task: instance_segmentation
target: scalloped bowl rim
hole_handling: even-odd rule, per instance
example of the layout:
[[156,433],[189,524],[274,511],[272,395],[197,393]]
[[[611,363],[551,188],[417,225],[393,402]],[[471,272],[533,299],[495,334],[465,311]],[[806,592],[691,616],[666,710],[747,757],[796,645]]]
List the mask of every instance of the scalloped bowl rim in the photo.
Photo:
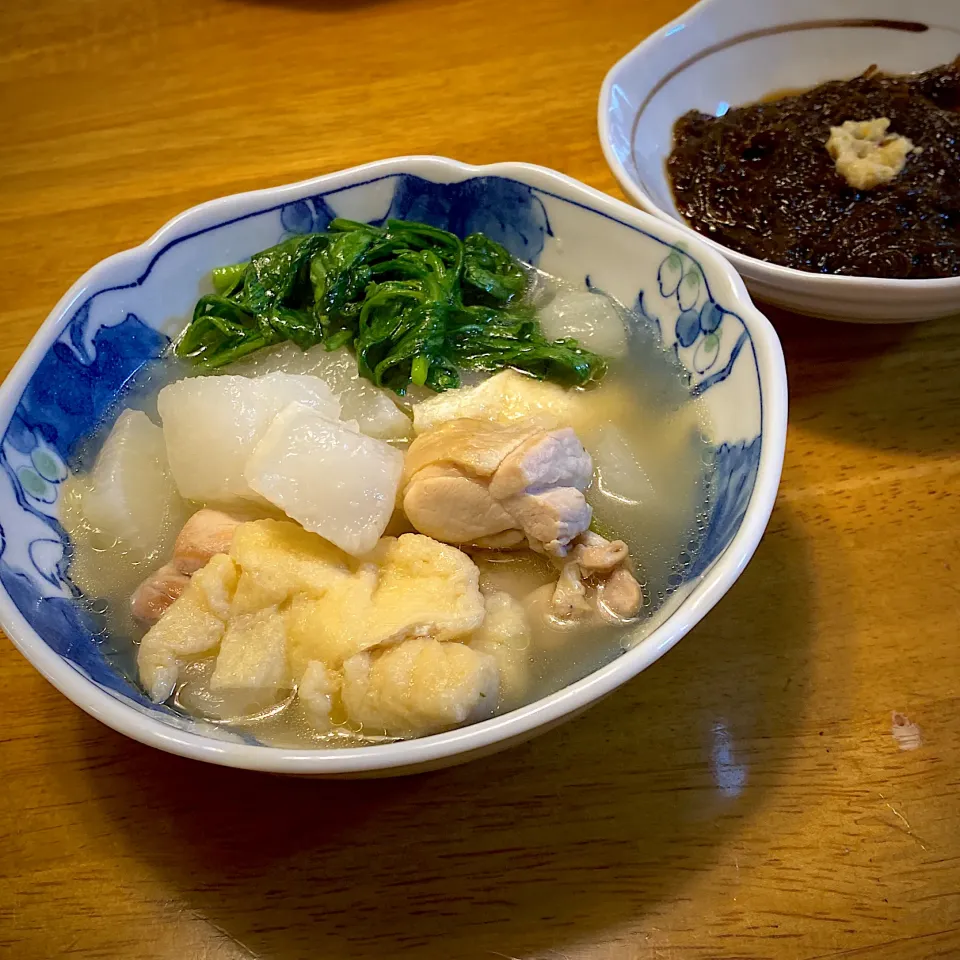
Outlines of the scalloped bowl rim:
[[631,175],[613,148],[608,113],[612,90],[619,72],[643,56],[644,52],[660,43],[682,24],[688,24],[710,6],[719,4],[723,0],[702,0],[647,37],[617,61],[605,75],[598,100],[598,131],[605,160],[621,186],[644,210],[662,222],[678,227],[689,238],[695,238],[733,263],[739,272],[775,286],[787,283],[802,283],[818,293],[833,293],[842,288],[850,292],[874,288],[877,293],[887,290],[904,292],[924,290],[933,292],[960,290],[960,277],[930,278],[922,279],[882,278],[814,273],[780,265],[738,252],[695,230],[682,219],[659,206]]
[[[724,595],[750,560],[763,534],[776,497],[785,446],[787,411],[787,381],[781,345],[770,322],[756,309],[734,269],[695,235],[702,262],[712,267],[710,280],[731,298],[754,341],[764,411],[761,456],[756,481],[744,518],[736,535],[677,610],[635,646],[582,679],[511,712],[447,732],[416,739],[355,748],[296,749],[220,741],[170,726],[114,698],[50,648],[26,621],[5,591],[0,588],[0,623],[17,648],[50,683],[91,716],[135,740],[184,757],[250,770],[315,776],[347,775],[454,762],[456,755],[494,749],[495,744],[533,736],[538,728],[552,726],[615,690],[671,649]],[[558,172],[518,161],[475,166],[437,157],[411,156],[377,161],[290,184],[226,196],[197,205],[174,217],[142,244],[111,256],[94,265],[68,290],[42,324],[0,388],[0,420],[4,430],[35,367],[88,290],[122,270],[143,277],[161,248],[184,233],[193,232],[214,214],[222,224],[224,212],[242,215],[261,206],[265,200],[276,203],[355,182],[359,176],[425,171],[455,181],[474,176],[506,176],[545,189],[580,197],[589,208],[615,221],[641,228],[671,242],[688,240],[685,232]]]

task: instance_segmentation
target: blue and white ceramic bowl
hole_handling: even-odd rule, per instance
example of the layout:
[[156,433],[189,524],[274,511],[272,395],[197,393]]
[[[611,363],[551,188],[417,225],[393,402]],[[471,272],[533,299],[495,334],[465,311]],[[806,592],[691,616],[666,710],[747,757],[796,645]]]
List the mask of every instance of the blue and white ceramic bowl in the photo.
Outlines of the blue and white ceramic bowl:
[[[786,376],[780,344],[769,322],[755,309],[736,273],[720,256],[681,231],[553,171],[514,162],[478,168],[431,156],[387,160],[292,185],[225,198],[186,211],[141,246],[102,261],[77,282],[47,319],[0,390],[0,587],[0,621],[18,648],[60,691],[100,721],[142,742],[180,755],[243,768],[314,776],[349,776],[406,772],[458,762],[533,736],[581,711],[647,667],[689,631],[727,591],[754,552],[772,510],[783,458],[787,412]],[[458,233],[483,231],[529,262],[573,282],[588,280],[639,311],[689,372],[689,389],[704,398],[713,422],[716,461],[709,522],[698,560],[658,614],[654,629],[612,663],[551,696],[494,719],[424,739],[355,749],[312,750],[272,748],[150,702],[110,656],[105,639],[68,579],[71,545],[59,519],[61,487],[79,447],[140,367],[160,354],[192,308],[214,265],[239,261],[293,233],[323,229],[335,214],[373,222],[389,217],[423,220]]]

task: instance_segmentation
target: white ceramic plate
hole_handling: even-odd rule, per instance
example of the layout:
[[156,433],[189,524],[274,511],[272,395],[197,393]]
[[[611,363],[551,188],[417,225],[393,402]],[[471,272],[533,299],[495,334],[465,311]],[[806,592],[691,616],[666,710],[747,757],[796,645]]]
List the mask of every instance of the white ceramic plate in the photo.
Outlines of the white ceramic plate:
[[786,0],[704,0],[631,51],[610,70],[601,89],[598,114],[600,137],[606,158],[624,191],[645,210],[701,239],[726,256],[741,273],[753,296],[812,316],[865,322],[895,322],[924,320],[960,312],[960,277],[929,280],[889,280],[813,274],[772,264],[736,252],[696,233],[678,217],[664,165],[671,149],[673,123],[691,108],[718,115],[733,105],[747,104],[778,90],[809,87],[830,79],[853,77],[875,63],[887,72],[914,72],[952,61],[960,52],[960,4],[954,0],[916,0],[908,5],[892,0],[808,0],[801,4]]

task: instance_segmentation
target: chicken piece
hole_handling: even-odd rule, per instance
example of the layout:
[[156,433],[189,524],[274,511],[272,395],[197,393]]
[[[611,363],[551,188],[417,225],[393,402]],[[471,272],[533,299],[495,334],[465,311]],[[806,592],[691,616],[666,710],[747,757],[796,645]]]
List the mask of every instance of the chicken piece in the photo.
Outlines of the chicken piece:
[[526,537],[518,528],[495,534],[479,537],[473,541],[473,545],[480,548],[491,550],[510,550],[518,548],[526,544]]
[[243,694],[251,701],[265,705],[277,699],[279,691],[290,686],[290,679],[286,656],[286,632],[283,618],[274,607],[254,613],[235,617],[227,624],[209,686],[211,691]]
[[629,549],[623,540],[610,541],[588,530],[580,536],[576,546],[571,555],[585,574],[589,575],[601,573],[608,574],[629,559]]
[[131,599],[132,613],[137,619],[149,623],[155,623],[171,605],[183,592],[190,578],[171,563],[164,565],[152,573],[138,586]]
[[485,482],[465,475],[459,467],[448,463],[439,463],[422,468],[416,475],[416,482],[410,485],[403,499],[404,512],[420,532],[436,539],[456,544],[469,543],[481,545],[510,532],[509,543],[516,544],[524,542],[523,536],[515,529],[515,519],[493,499]]
[[313,660],[308,663],[298,685],[297,693],[305,715],[313,727],[320,731],[329,730],[332,725],[333,698],[339,690],[341,682],[339,674],[331,670],[321,661]]
[[581,492],[589,485],[592,474],[592,461],[571,429],[545,430],[457,419],[417,438],[408,451],[404,473],[406,480],[402,503],[408,518],[417,529],[445,542],[500,548],[521,545],[524,536],[534,550],[564,557],[569,541],[588,528],[593,513]]
[[217,553],[229,553],[234,533],[242,521],[226,513],[217,510],[202,508],[187,520],[177,537],[175,543],[172,564],[181,573],[191,575],[201,568]]
[[502,500],[524,493],[533,493],[558,487],[571,487],[581,491],[588,489],[592,479],[593,469],[592,461],[572,429],[567,428],[546,432],[537,432],[512,450],[500,463],[490,483],[490,491],[495,499]]
[[634,619],[642,609],[643,601],[642,589],[628,568],[629,550],[623,541],[610,541],[590,531],[577,537],[555,585],[540,588],[528,597],[528,602],[540,618],[574,622],[597,617],[605,623],[618,624]]
[[344,663],[341,697],[349,719],[359,724],[367,735],[382,732],[390,736],[407,737],[423,736],[490,715],[497,704],[499,681],[497,663],[493,657],[456,642],[441,642],[432,638],[417,637],[380,652],[358,654]]
[[553,592],[551,602],[553,614],[561,620],[577,620],[590,617],[594,611],[594,607],[587,599],[587,590],[584,584],[579,566],[575,561],[564,563],[564,565]]
[[596,597],[597,610],[603,619],[616,624],[633,619],[639,614],[643,604],[643,596],[641,586],[626,568],[621,566],[612,572],[608,578],[598,586]]
[[535,623],[540,627],[535,634],[537,645],[541,649],[552,651],[562,648],[567,642],[570,636],[595,616],[592,607],[587,615],[580,617],[562,617],[556,606],[554,600],[558,583],[554,582],[541,586],[530,593],[523,602],[528,622]]
[[581,533],[588,529],[592,518],[592,509],[580,491],[571,487],[558,487],[534,494],[527,493],[503,501],[503,505],[513,516],[526,535],[530,547],[536,551],[560,558],[566,556],[571,541]]
[[583,577],[589,578],[594,586],[594,601],[597,612],[602,620],[616,624],[631,620],[638,616],[643,606],[642,588],[629,569],[629,550],[626,543],[620,540],[611,541],[589,530],[578,537],[570,556],[579,569]]
[[324,597],[301,597],[295,600],[287,614],[290,659],[295,674],[306,668],[310,660],[319,660],[337,670],[345,660],[365,650],[417,636],[429,636],[444,640],[466,636],[483,622],[484,604],[479,589],[479,572],[475,564],[459,550],[417,534],[406,534],[395,540],[384,539],[368,564],[363,564],[354,576],[333,586]]
[[394,511],[404,462],[403,453],[382,441],[363,435],[353,426],[330,419],[325,413],[300,403],[291,403],[278,415],[263,435],[245,466],[245,477],[251,488],[308,529],[322,536],[353,556],[360,556],[370,551],[382,535]]
[[443,424],[431,432],[418,436],[408,449],[404,464],[404,480],[408,481],[418,471],[431,464],[448,463],[461,467],[466,474],[483,478],[492,476],[509,454],[526,441],[542,432],[539,428],[522,425],[506,426],[477,419],[458,419]]
[[513,450],[500,465],[490,483],[490,492],[514,517],[534,550],[558,557],[565,556],[569,542],[589,527],[593,513],[582,493],[589,485],[592,475],[592,461],[571,429],[538,433]]
[[490,655],[497,662],[500,680],[500,706],[518,704],[529,686],[531,633],[526,612],[522,604],[507,592],[495,591],[485,596],[486,615],[483,623],[470,639],[469,644],[471,648]]
[[141,682],[153,702],[163,702],[173,693],[179,676],[179,661],[215,652],[224,633],[225,610],[237,581],[237,570],[228,556],[218,554],[188,582],[182,594],[168,609],[142,639],[138,654],[138,668]]

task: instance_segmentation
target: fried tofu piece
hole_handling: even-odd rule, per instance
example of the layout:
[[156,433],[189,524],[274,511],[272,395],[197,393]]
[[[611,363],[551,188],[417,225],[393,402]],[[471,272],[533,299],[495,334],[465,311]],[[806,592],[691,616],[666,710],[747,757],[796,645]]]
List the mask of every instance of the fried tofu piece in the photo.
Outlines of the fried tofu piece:
[[252,700],[265,702],[275,698],[280,690],[291,687],[286,654],[286,630],[283,616],[274,608],[268,608],[257,612],[236,617],[227,624],[210,682],[210,690],[218,692],[242,693]]
[[232,560],[225,555],[217,555],[189,581],[181,595],[142,639],[138,653],[138,667],[141,682],[152,700],[163,703],[172,694],[178,681],[180,661],[207,655],[216,651],[223,636],[231,598],[237,582],[237,570]]
[[442,642],[432,638],[417,637],[375,653],[360,653],[345,662],[341,695],[349,717],[368,734],[384,733],[390,736],[411,737],[423,736],[489,715],[497,704],[499,681],[497,665],[493,657],[456,642]]
[[320,660],[335,670],[353,655],[378,646],[396,643],[411,637],[428,636],[443,640],[466,636],[482,624],[485,608],[479,589],[479,571],[471,559],[457,549],[417,534],[406,534],[397,539],[385,538],[374,554],[350,579],[338,583],[322,597],[303,596],[294,601],[287,614],[291,659],[295,673],[305,669],[310,660]]

